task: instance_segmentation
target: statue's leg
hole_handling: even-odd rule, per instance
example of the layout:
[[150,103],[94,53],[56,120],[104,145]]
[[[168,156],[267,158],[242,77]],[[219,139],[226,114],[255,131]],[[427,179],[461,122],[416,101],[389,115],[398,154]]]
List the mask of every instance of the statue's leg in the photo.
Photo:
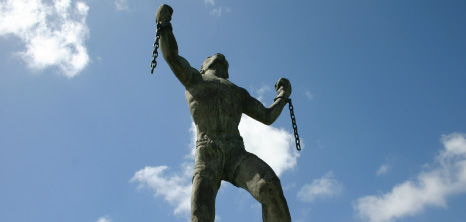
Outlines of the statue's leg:
[[248,153],[248,157],[244,158],[236,170],[235,183],[238,186],[250,192],[253,197],[262,204],[262,213],[264,222],[290,222],[291,218],[286,200],[284,196],[280,181],[270,166],[255,155]]
[[193,180],[193,185],[191,201],[191,222],[214,222],[215,216],[215,201],[218,189],[220,185],[220,181],[215,181],[214,179],[199,174],[195,174]]
[[208,143],[202,143],[198,142],[196,153],[193,177],[193,184],[191,200],[191,222],[214,222],[215,216],[215,201],[218,190],[220,186],[221,178],[221,167],[223,164],[223,152],[215,145]]

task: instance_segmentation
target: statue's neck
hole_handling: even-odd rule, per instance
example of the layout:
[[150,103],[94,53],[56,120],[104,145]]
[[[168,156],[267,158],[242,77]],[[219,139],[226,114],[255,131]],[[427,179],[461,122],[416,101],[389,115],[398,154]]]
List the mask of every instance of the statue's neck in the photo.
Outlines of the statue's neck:
[[215,77],[227,79],[227,75],[225,71],[221,70],[210,69],[206,71],[205,74],[212,75],[217,76]]

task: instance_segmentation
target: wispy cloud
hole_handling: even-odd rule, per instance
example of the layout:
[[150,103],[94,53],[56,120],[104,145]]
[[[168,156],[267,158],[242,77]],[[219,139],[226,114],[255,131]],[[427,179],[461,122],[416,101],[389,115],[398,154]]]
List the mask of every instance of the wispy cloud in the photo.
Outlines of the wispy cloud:
[[216,5],[215,4],[215,0],[204,0],[205,5],[206,4],[210,4],[212,6]]
[[311,93],[310,90],[305,90],[304,94],[308,100],[309,101],[313,100],[315,96],[313,96],[315,95]]
[[412,216],[420,213],[428,207],[446,207],[448,197],[455,194],[460,194],[466,192],[466,134],[454,133],[442,137],[442,141],[444,148],[436,157],[431,167],[427,170],[419,173],[415,180],[409,180],[394,186],[390,192],[380,195],[372,195],[359,198],[354,204],[354,208],[358,215],[366,221],[375,222],[383,222],[394,221],[408,216]]
[[62,73],[69,77],[75,76],[87,66],[90,61],[85,44],[89,36],[89,32],[86,21],[89,8],[84,2],[76,2],[73,7],[70,0],[54,0],[52,4],[43,3],[41,0],[8,0],[0,3],[0,35],[12,35],[18,37],[24,44],[26,50],[14,53],[25,61],[29,68],[39,71],[49,67],[58,67]]
[[385,174],[390,170],[391,166],[388,164],[384,164],[380,166],[376,173],[377,177],[378,176]]
[[335,177],[332,171],[328,171],[325,175],[318,179],[313,180],[312,184],[307,184],[302,187],[298,193],[298,199],[305,202],[311,202],[318,198],[326,199],[334,197],[340,195],[343,189],[343,185],[335,179]]
[[111,218],[109,216],[105,216],[100,218],[95,222],[112,222]]
[[227,7],[217,7],[219,8],[215,8],[211,10],[210,14],[214,16],[220,16],[224,13],[228,13],[231,12],[231,9]]
[[210,7],[210,15],[215,16],[220,16],[224,13],[228,13],[231,12],[231,9],[228,7],[221,6],[217,7],[215,7],[216,3],[215,0],[203,0],[204,4],[208,6],[209,9]]
[[128,10],[128,4],[127,0],[115,0],[115,8],[119,11],[123,11]]
[[263,85],[262,87],[256,90],[255,89],[255,93],[257,100],[258,100],[264,104],[265,104],[263,100],[264,99],[264,95],[268,92],[271,91],[271,87],[270,87],[267,85]]

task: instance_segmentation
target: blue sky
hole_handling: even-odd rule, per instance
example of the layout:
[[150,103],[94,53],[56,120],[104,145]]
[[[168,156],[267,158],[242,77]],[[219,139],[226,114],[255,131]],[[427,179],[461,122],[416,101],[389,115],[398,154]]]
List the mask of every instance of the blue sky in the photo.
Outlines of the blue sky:
[[[303,147],[301,153],[295,150],[288,110],[269,128],[245,116],[239,126],[247,149],[265,159],[280,176],[293,221],[368,221],[375,222],[398,221],[414,222],[421,221],[466,221],[466,102],[466,28],[466,1],[248,1],[202,0],[133,1],[119,0],[91,1],[57,0],[0,0],[0,201],[0,222],[60,221],[79,222],[188,221],[194,131],[183,88],[160,56],[153,76],[149,72],[155,32],[155,11],[160,4],[170,4],[174,10],[172,23],[182,56],[198,69],[205,58],[218,52],[225,54],[230,66],[230,79],[269,106],[276,95],[273,86],[280,77],[288,77],[293,87],[292,97]],[[260,205],[245,191],[224,182],[217,198],[216,222],[261,221]]]

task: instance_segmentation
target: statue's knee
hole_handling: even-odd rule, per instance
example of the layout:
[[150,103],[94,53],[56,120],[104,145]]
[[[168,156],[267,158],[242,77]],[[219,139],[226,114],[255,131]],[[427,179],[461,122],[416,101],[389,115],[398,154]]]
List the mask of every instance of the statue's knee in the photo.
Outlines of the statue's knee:
[[195,173],[194,174],[192,178],[192,182],[193,184],[197,181],[201,180],[203,178],[199,175],[201,174],[197,172]]

